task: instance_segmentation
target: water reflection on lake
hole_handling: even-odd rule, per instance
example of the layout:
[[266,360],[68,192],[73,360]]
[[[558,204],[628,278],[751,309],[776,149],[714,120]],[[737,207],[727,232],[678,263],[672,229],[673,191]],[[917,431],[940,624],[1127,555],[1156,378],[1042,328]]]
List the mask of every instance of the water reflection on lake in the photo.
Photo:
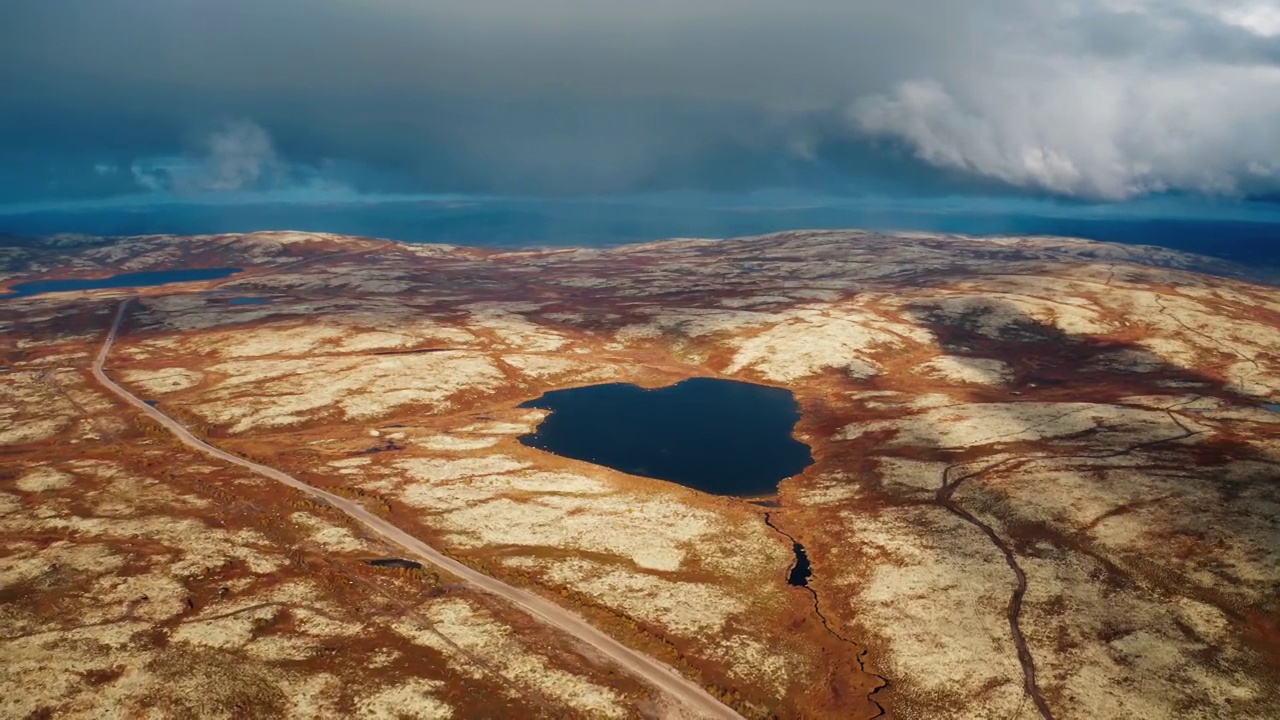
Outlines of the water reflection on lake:
[[18,283],[13,286],[8,294],[0,295],[0,299],[8,299],[38,295],[46,293],[100,289],[150,287],[180,282],[203,281],[225,278],[240,272],[243,268],[225,268],[214,268],[171,270],[124,273],[102,278],[83,278],[38,280]]
[[774,493],[781,480],[799,473],[813,461],[808,447],[791,436],[800,411],[790,390],[721,379],[693,378],[668,387],[650,390],[629,384],[604,384],[551,392],[521,406],[551,410],[535,433],[520,438],[528,446],[613,468],[626,473],[672,481],[708,493],[739,496],[756,496]]

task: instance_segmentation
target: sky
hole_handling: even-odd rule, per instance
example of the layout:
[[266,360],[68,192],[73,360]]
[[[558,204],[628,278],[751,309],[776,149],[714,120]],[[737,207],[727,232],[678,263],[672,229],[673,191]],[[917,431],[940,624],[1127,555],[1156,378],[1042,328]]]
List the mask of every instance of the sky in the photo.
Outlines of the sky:
[[784,189],[823,195],[986,196],[1088,203],[1124,203],[1159,197],[1273,201],[1280,199],[1280,0],[346,0],[5,0],[0,3],[0,209],[138,198],[317,198],[470,195],[566,197],[679,192],[746,193]]

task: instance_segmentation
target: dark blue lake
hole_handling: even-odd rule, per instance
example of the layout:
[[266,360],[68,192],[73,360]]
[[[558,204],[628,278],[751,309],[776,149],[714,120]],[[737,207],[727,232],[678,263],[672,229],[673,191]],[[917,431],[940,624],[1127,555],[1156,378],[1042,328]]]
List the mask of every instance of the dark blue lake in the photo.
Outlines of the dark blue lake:
[[228,304],[233,305],[250,305],[265,304],[271,302],[271,298],[253,297],[238,297],[229,299]]
[[649,390],[631,384],[605,384],[550,392],[521,406],[551,411],[534,433],[519,438],[524,445],[637,475],[675,482],[710,494],[745,496],[775,493],[780,481],[797,474],[813,462],[809,447],[791,436],[800,415],[793,394],[788,390],[748,383],[696,377],[665,388]]
[[150,287],[173,283],[221,279],[240,272],[243,268],[210,268],[206,269],[189,269],[124,273],[102,278],[87,278],[52,280],[40,280],[18,283],[13,286],[8,294],[0,295],[0,299],[7,299],[56,292],[114,288]]

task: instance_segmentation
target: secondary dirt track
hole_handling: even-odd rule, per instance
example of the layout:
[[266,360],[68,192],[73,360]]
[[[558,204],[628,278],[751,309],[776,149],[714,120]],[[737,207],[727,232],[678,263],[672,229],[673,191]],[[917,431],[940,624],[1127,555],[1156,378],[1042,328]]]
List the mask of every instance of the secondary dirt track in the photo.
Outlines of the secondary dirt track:
[[532,594],[498,581],[450,558],[352,501],[310,486],[285,473],[229,453],[200,440],[181,424],[130,393],[105,375],[104,365],[122,323],[129,301],[120,304],[110,329],[91,367],[94,376],[105,388],[161,425],[186,446],[210,456],[236,465],[295,489],[334,507],[389,542],[482,590],[504,599],[541,621],[571,635],[594,648],[623,668],[666,694],[684,708],[700,717],[743,720],[741,716],[668,667],[621,644],[574,614]]

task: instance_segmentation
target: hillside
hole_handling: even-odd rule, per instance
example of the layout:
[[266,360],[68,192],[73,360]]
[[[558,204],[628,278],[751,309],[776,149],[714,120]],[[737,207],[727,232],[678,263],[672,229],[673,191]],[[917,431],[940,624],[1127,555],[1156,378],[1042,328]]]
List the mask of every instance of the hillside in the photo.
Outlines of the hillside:
[[[388,570],[363,562],[398,552],[332,508],[190,450],[96,384],[89,370],[122,299],[133,297],[105,366],[114,379],[213,444],[360,503],[405,531],[486,574],[554,599],[629,646],[667,663],[747,716],[955,718],[1277,717],[1280,709],[1280,293],[1235,265],[1168,250],[1057,238],[998,238],[819,231],[717,241],[675,240],[611,248],[507,252],[300,233],[53,240],[6,251],[3,282],[196,267],[242,268],[226,280],[0,299],[0,542],[10,560],[0,573],[3,716],[47,712],[89,717],[106,697],[125,708],[159,707],[206,716],[280,715],[629,717],[676,713],[658,692],[533,618],[432,568]],[[803,413],[795,436],[811,447],[815,462],[769,497],[723,498],[537,451],[518,442],[544,415],[517,406],[550,390],[613,381],[660,387],[689,377],[733,378],[791,389]],[[794,540],[813,562],[808,588],[788,585]]]

